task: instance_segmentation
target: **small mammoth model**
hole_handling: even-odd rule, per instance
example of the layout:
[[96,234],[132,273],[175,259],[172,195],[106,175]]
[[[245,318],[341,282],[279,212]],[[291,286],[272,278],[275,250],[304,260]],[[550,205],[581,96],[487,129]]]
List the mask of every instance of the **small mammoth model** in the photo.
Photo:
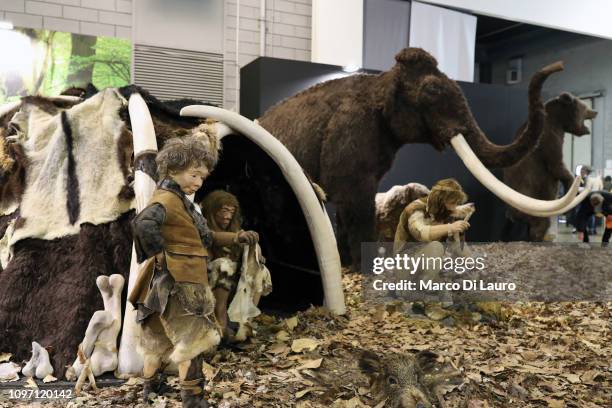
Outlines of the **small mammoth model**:
[[[505,167],[515,164],[535,147],[542,130],[544,110],[540,94],[544,82],[549,75],[562,69],[562,63],[553,64],[537,72],[529,84],[529,125],[521,130],[521,136],[510,145],[500,146],[493,144],[477,125],[459,85],[437,69],[437,60],[420,48],[406,48],[395,55],[396,63],[392,69],[379,75],[356,75],[330,81],[314,86],[272,107],[259,119],[259,123],[285,145],[315,182],[325,190],[337,209],[338,241],[343,262],[358,269],[360,262],[361,242],[373,241],[375,237],[375,198],[379,181],[391,166],[395,155],[402,145],[409,143],[429,143],[440,151],[451,144],[473,173],[488,173],[484,167]],[[505,201],[516,202],[516,197],[497,180],[484,184]]]
[[[557,197],[559,190],[559,181],[563,184],[565,192],[569,190],[574,179],[572,172],[566,167],[563,161],[563,153],[564,133],[570,133],[579,137],[590,133],[585,121],[596,117],[597,112],[588,108],[580,99],[569,93],[563,93],[545,103],[546,117],[540,141],[536,149],[515,165],[504,170],[504,182],[510,187],[528,196],[544,200],[552,200]],[[550,224],[550,216],[562,213],[568,210],[547,214],[540,217],[528,214],[510,206],[506,215],[508,219],[504,238],[508,240],[516,239],[534,241],[543,241]],[[510,235],[512,224],[522,221],[528,225],[528,236],[516,237]]]
[[385,192],[376,194],[375,198],[376,206],[376,214],[378,241],[387,242],[393,241],[400,216],[405,207],[416,199],[423,197],[429,194],[429,189],[424,185],[417,183],[410,183],[402,186],[397,185]]

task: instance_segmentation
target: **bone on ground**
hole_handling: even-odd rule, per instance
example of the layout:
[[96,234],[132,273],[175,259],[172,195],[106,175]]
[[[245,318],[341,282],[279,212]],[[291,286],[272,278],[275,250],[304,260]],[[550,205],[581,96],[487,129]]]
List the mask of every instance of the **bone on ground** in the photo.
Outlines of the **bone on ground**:
[[50,363],[49,355],[46,349],[36,342],[32,342],[32,356],[26,365],[22,370],[22,373],[24,376],[33,377],[35,376],[40,379],[44,379],[47,375],[51,375],[53,371],[52,365]]
[[105,310],[96,311],[89,323],[83,340],[79,346],[77,358],[71,367],[66,371],[66,378],[71,381],[78,379],[84,381],[86,376],[91,378],[108,371],[113,371],[117,366],[117,354],[116,343],[121,324],[121,294],[124,283],[124,278],[117,274],[110,277],[100,276],[95,280],[102,296]]

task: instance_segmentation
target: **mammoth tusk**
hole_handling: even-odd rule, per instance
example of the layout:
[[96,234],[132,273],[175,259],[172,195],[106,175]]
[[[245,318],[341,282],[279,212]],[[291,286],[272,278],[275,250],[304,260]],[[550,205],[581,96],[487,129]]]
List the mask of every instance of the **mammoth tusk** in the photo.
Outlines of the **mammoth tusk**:
[[[135,162],[141,156],[151,152],[144,160],[151,160],[154,167],[154,154],[158,149],[154,126],[148,107],[140,94],[134,93],[129,97],[128,108],[132,129]],[[137,345],[139,341],[139,331],[136,321],[136,312],[131,303],[126,301],[118,358],[117,375],[121,378],[125,378],[131,375],[138,375],[143,368],[143,358],[137,350]],[[147,172],[136,169],[134,176],[134,190],[136,198],[136,208],[138,212],[145,208],[155,189],[156,183]],[[127,293],[131,292],[137,280],[139,268],[136,258],[135,250],[133,246]]]
[[527,209],[517,207],[519,210],[525,213],[536,217],[540,217],[544,218],[563,214],[569,211],[581,203],[591,191],[590,187],[586,188],[578,195],[567,205],[559,209],[550,211],[531,211]]
[[128,104],[128,109],[134,137],[134,153],[135,155],[141,151],[148,150],[157,150],[157,144],[155,136],[155,132],[151,116],[147,106],[144,100],[140,94],[135,93],[130,96]]
[[488,189],[503,201],[510,205],[527,213],[557,211],[569,205],[573,200],[577,193],[580,181],[579,177],[576,178],[565,196],[559,199],[550,201],[531,198],[512,189],[495,177],[482,163],[477,157],[461,133],[457,135],[451,139],[451,144],[470,172]]
[[267,153],[276,163],[294,192],[305,216],[312,238],[321,272],[325,297],[325,306],[333,312],[339,314],[344,314],[346,310],[341,280],[340,259],[337,249],[337,245],[331,224],[312,187],[301,167],[284,145],[264,128],[239,114],[215,107],[202,105],[192,105],[182,108],[179,115],[214,119],[224,123],[249,139]]
[[225,124],[220,122],[216,122],[218,123],[215,123],[215,127],[217,138],[220,140],[226,136],[230,135],[235,133],[232,129]]

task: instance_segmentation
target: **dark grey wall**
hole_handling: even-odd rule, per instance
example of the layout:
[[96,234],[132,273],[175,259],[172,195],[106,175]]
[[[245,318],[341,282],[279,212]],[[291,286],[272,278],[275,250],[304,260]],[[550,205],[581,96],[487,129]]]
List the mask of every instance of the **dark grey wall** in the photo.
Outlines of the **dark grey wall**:
[[295,94],[304,89],[321,82],[350,75],[342,71],[339,66],[267,57],[260,57],[243,67],[240,74],[241,82],[241,102],[240,111],[241,115],[254,119],[260,116],[270,107],[286,98]]
[[554,75],[546,82],[545,93],[546,98],[568,91],[578,96],[601,92],[603,96],[594,100],[594,109],[600,112],[593,124],[593,139],[592,148],[593,166],[600,169],[605,168],[605,160],[612,160],[612,100],[610,94],[612,87],[612,41],[561,32],[554,32],[541,35],[529,35],[510,38],[502,44],[489,47],[488,56],[492,68],[491,79],[493,84],[504,84],[508,59],[518,56],[523,58],[523,81],[517,86],[525,86],[532,74],[541,67],[558,60],[563,60],[565,64],[565,71]]
[[[380,183],[379,191],[386,191],[394,185],[412,182],[420,182],[430,187],[436,181],[443,178],[454,177],[463,185],[471,200],[477,204],[477,212],[471,219],[472,226],[469,237],[470,241],[494,241],[500,239],[505,208],[503,203],[481,186],[467,170],[457,156],[450,150],[441,153],[436,151],[429,145],[411,144],[403,147],[398,153],[392,167]],[[242,81],[250,85],[242,87],[241,98],[243,109],[249,109],[240,113],[252,119],[260,116],[270,106],[302,90],[319,82],[322,77],[334,77],[333,66],[294,61],[287,61],[264,57],[256,60],[242,69],[241,73]],[[496,85],[465,83],[460,83],[475,117],[483,130],[494,143],[505,144],[512,140],[515,132],[525,120],[527,111],[527,96],[526,89]],[[337,75],[343,75],[339,67],[335,67]]]

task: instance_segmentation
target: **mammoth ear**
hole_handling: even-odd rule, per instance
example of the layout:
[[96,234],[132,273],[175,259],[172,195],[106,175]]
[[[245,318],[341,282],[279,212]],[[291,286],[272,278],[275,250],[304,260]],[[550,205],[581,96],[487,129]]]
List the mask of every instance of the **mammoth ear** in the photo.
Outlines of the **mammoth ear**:
[[569,105],[573,103],[574,98],[570,93],[564,92],[562,93],[561,93],[559,97],[559,101],[565,104],[567,104]]
[[396,55],[395,59],[399,65],[400,64],[406,67],[415,67],[423,69],[435,70],[437,67],[437,62],[435,58],[430,54],[424,50],[420,48],[405,48]]
[[359,361],[359,366],[363,373],[370,376],[381,372],[382,365],[380,357],[376,354],[371,351],[365,350],[361,355]]

